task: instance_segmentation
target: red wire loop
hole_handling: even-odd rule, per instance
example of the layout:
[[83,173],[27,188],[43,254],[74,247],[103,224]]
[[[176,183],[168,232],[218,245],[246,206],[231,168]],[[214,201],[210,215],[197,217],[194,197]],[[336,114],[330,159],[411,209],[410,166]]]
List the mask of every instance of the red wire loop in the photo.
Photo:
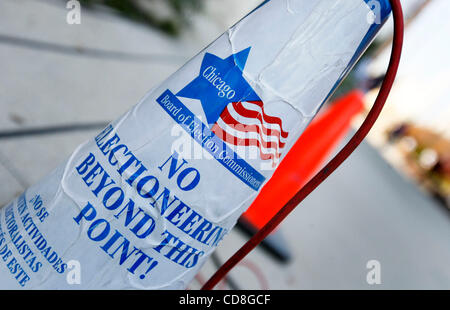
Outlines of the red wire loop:
[[393,85],[398,69],[401,57],[403,42],[404,29],[403,14],[400,0],[390,0],[394,21],[394,33],[392,51],[389,66],[384,80],[376,100],[366,119],[357,132],[343,149],[316,175],[298,192],[294,196],[277,214],[242,247],[212,276],[202,288],[202,290],[212,290],[227,274],[234,267],[272,232],[294,209],[328,177],[350,156],[361,143],[372,128],[379,116],[386,102]]

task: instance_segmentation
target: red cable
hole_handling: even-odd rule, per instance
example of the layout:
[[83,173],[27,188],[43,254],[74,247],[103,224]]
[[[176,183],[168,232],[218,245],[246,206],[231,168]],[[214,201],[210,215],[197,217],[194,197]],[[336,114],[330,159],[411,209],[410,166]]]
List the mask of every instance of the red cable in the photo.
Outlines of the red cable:
[[214,274],[202,288],[202,290],[210,290],[214,288],[220,280],[224,278],[228,273],[235,266],[267,237],[297,206],[327,178],[351,155],[364,139],[372,128],[379,116],[385,104],[393,85],[399,66],[402,50],[404,30],[403,14],[400,0],[390,0],[394,19],[394,31],[393,44],[389,66],[384,80],[376,100],[366,119],[360,128],[345,147],[315,176],[260,230],[242,247]]

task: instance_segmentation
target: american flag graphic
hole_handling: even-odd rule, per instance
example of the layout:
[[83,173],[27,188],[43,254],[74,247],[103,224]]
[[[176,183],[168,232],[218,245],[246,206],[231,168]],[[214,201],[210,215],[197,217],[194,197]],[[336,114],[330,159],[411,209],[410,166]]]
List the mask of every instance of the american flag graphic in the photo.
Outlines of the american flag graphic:
[[259,149],[260,158],[263,160],[271,160],[274,167],[278,163],[281,156],[281,150],[285,147],[288,134],[282,127],[282,121],[280,118],[267,115],[264,109],[264,103],[261,101],[246,101],[244,102],[234,102],[230,104],[225,108],[220,117],[212,129],[215,134],[224,141],[235,146],[253,146]]

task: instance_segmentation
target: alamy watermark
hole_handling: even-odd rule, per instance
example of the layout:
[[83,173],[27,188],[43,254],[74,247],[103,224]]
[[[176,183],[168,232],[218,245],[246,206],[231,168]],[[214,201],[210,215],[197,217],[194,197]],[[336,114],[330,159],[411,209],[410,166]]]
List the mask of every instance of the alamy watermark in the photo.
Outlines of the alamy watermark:
[[373,24],[377,24],[377,25],[381,24],[381,5],[379,1],[377,0],[371,0],[367,2],[367,6],[369,7],[370,11],[367,16],[367,22],[372,25]]
[[[77,0],[68,0],[66,6],[66,8],[69,10],[66,16],[66,20],[67,24],[72,25],[77,25],[81,24],[81,3]],[[381,6],[380,1],[376,0],[370,0],[365,4],[369,7],[370,11],[367,15],[367,22],[370,24],[381,24]]]
[[69,10],[66,16],[66,20],[67,24],[72,25],[77,25],[81,24],[81,5],[79,1],[77,0],[69,0],[68,2],[67,0],[66,8]]
[[381,275],[381,263],[377,260],[371,260],[367,262],[366,267],[369,270],[366,276],[366,280],[369,285],[380,285],[382,284]]
[[81,264],[79,261],[75,260],[69,260],[67,264],[68,272],[66,278],[67,283],[70,285],[81,285],[82,278],[81,277]]
[[[226,126],[227,130],[223,130],[217,125],[212,126],[211,130],[206,127],[202,129],[199,128],[196,132],[204,137],[209,137],[211,132],[219,138],[220,144],[225,148],[229,149],[236,158],[239,157],[247,161],[252,160],[259,161],[259,169],[262,171],[270,171],[275,169],[281,161],[281,145],[285,146],[286,142],[282,137],[274,135],[268,135],[267,132],[278,132],[279,128],[269,124],[265,125],[254,125],[236,124]],[[175,138],[171,146],[171,152],[177,152],[183,158],[187,160],[207,160],[222,159],[223,153],[216,152],[223,147],[211,139],[202,138],[203,145],[192,139],[192,137],[180,124],[175,124],[171,130],[171,136]],[[218,154],[216,157],[210,154]]]

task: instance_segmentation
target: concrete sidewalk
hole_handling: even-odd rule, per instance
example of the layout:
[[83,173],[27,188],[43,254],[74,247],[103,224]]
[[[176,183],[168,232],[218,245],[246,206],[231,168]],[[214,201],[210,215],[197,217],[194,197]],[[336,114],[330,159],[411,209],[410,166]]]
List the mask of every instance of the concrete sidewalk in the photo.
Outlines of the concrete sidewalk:
[[[244,289],[263,289],[267,287],[274,289],[387,289],[450,289],[450,267],[448,263],[450,256],[450,211],[418,191],[415,185],[404,179],[370,146],[364,143],[350,158],[347,162],[296,209],[282,225],[282,231],[293,254],[293,260],[287,265],[280,265],[259,248],[246,257],[245,263],[231,272],[231,276]],[[234,230],[218,249],[222,261],[231,256],[246,240]],[[366,267],[370,260],[377,260],[381,267],[381,285],[369,285],[366,278],[370,270]],[[216,269],[210,261],[203,271],[203,277],[207,278]]]

